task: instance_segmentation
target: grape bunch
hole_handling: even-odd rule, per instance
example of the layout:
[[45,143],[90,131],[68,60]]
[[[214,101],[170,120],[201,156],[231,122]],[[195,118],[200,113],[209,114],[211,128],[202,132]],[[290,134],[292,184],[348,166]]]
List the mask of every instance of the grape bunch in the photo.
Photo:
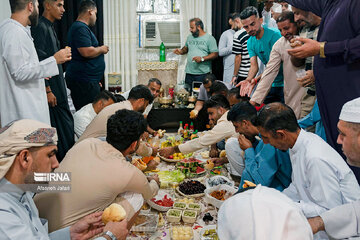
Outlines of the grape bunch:
[[197,194],[204,193],[204,191],[206,188],[203,184],[198,181],[194,180],[190,181],[184,182],[183,183],[179,185],[179,190],[183,193],[187,195]]

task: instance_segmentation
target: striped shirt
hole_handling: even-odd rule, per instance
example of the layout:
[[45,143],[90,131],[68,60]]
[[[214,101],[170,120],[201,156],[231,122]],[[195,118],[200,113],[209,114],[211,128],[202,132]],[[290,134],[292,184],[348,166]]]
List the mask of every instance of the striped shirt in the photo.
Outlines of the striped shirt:
[[246,32],[243,28],[239,30],[234,34],[233,46],[232,51],[233,54],[237,55],[241,54],[242,55],[240,68],[239,69],[238,76],[247,78],[250,67],[250,59],[247,46],[247,42],[250,36]]

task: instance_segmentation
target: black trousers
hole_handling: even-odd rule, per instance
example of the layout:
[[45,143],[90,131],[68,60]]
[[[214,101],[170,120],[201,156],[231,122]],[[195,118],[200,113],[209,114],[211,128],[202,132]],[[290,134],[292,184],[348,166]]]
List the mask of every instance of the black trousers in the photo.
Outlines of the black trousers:
[[95,81],[87,82],[81,82],[66,78],[67,85],[68,87],[71,91],[71,95],[75,108],[78,112],[81,108],[89,103],[92,103],[94,99],[100,92],[100,87],[99,82]]

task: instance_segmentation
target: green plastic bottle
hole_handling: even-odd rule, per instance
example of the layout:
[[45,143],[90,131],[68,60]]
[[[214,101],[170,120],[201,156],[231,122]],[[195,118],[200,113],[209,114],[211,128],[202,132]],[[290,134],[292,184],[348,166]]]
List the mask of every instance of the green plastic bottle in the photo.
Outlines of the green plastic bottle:
[[160,50],[160,62],[164,62],[166,61],[166,57],[165,46],[163,42],[162,42],[159,48]]

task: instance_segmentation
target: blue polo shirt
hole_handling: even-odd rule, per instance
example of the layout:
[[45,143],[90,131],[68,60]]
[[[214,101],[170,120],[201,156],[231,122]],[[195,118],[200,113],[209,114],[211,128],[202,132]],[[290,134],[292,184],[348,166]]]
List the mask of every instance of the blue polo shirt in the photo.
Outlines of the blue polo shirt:
[[[261,39],[257,39],[256,36],[251,36],[248,40],[247,45],[248,51],[250,58],[256,56],[260,58],[264,65],[266,65],[270,59],[270,55],[273,45],[281,38],[281,34],[279,30],[274,28],[268,28],[264,25],[264,33]],[[283,87],[283,73],[282,64],[279,72],[272,85],[272,87]]]
[[285,152],[275,148],[269,144],[265,144],[261,139],[260,141],[256,140],[253,144],[253,148],[249,148],[245,150],[245,168],[243,172],[241,177],[241,181],[239,189],[241,189],[245,180],[251,181],[256,184],[261,184],[261,185],[270,187],[281,191],[288,187],[291,182],[292,167],[288,151]]
[[102,78],[104,73],[105,67],[104,55],[102,54],[97,57],[93,58],[86,58],[82,56],[78,50],[78,48],[87,47],[98,47],[99,43],[94,34],[88,26],[84,23],[79,21],[75,21],[69,30],[68,35],[68,46],[71,47],[72,53],[72,60],[68,64],[66,70],[66,77],[74,81],[87,82],[99,82]]

